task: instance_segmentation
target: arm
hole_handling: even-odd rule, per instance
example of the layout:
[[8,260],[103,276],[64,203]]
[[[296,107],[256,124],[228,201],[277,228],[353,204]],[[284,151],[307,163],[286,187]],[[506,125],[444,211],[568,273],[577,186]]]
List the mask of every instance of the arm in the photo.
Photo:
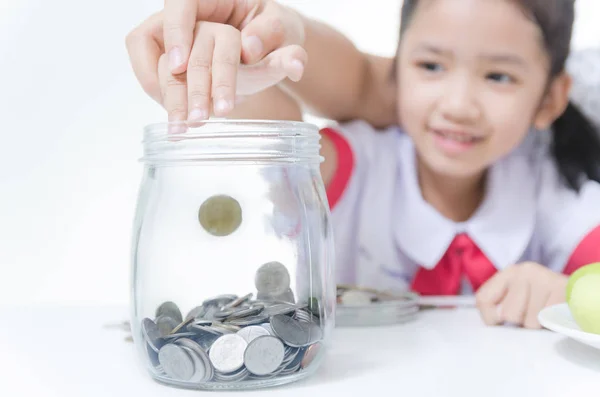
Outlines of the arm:
[[305,31],[304,47],[308,54],[308,62],[302,79],[298,82],[284,80],[283,87],[308,106],[309,110],[327,118],[339,121],[347,121],[353,119],[362,119],[377,127],[383,128],[396,123],[396,87],[391,78],[393,59],[366,54],[359,51],[348,38],[325,24],[301,16]]
[[[302,112],[300,106],[293,98],[278,87],[274,86],[266,90],[247,98],[236,106],[228,118],[237,119],[250,119],[302,121]],[[321,174],[326,187],[332,179],[337,169],[337,153],[334,144],[325,135],[321,135],[321,148],[320,153],[325,159],[320,166]]]

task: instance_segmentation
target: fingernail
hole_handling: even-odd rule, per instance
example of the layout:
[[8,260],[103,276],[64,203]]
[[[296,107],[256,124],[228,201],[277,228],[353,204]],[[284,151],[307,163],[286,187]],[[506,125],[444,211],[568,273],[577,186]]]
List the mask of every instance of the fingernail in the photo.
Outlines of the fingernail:
[[263,45],[259,37],[255,36],[250,36],[242,38],[242,46],[250,55],[255,56],[261,56],[263,49]]
[[180,66],[183,62],[183,56],[180,48],[178,47],[173,47],[169,52],[169,66],[171,70],[172,70]]
[[206,110],[198,108],[193,108],[190,112],[187,118],[191,121],[204,120],[208,118],[208,113]]
[[294,81],[300,80],[303,74],[304,70],[304,63],[297,59],[293,59],[290,64],[292,69],[293,75],[294,76],[290,76]]
[[215,107],[215,113],[222,114],[232,110],[233,106],[233,104],[229,101],[225,99],[219,99],[215,101],[214,109]]

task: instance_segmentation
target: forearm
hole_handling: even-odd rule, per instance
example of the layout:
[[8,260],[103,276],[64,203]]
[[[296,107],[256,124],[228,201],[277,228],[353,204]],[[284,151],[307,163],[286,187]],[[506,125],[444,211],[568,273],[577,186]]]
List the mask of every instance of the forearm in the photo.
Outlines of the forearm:
[[364,119],[379,128],[396,123],[395,108],[395,85],[391,78],[392,59],[365,54],[358,50],[352,42],[338,31],[322,23],[302,16],[305,26],[305,40],[304,47],[308,54],[308,61],[302,80],[297,83],[286,81],[281,85],[307,106],[309,111],[323,117],[340,121],[355,119]]

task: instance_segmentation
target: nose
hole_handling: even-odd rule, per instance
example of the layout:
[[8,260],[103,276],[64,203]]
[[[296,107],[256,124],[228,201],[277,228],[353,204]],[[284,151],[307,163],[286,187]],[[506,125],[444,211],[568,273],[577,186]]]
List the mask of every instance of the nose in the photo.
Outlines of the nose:
[[448,80],[448,84],[446,85],[444,94],[439,103],[439,108],[443,117],[447,120],[457,124],[469,124],[474,122],[479,118],[481,114],[479,105],[477,101],[477,96],[476,89],[468,76],[457,75]]

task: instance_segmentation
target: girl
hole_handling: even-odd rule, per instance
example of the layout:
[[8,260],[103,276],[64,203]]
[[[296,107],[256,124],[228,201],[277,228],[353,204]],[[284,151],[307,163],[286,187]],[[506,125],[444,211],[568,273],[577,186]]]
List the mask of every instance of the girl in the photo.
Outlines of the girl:
[[[397,88],[397,125],[378,132],[371,124],[358,120],[323,130],[323,177],[327,186],[335,229],[338,282],[388,288],[409,287],[423,294],[455,294],[475,291],[481,315],[487,324],[514,323],[530,328],[539,327],[536,314],[545,306],[563,301],[567,275],[583,265],[600,259],[600,210],[595,207],[600,200],[600,145],[596,131],[569,100],[571,80],[565,69],[574,15],[573,0],[405,0],[402,13],[402,28],[394,77]],[[299,106],[277,86],[263,92],[237,110],[239,116],[300,118]]]

